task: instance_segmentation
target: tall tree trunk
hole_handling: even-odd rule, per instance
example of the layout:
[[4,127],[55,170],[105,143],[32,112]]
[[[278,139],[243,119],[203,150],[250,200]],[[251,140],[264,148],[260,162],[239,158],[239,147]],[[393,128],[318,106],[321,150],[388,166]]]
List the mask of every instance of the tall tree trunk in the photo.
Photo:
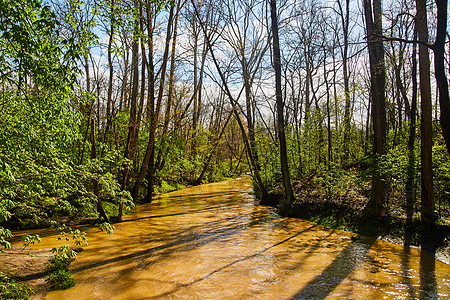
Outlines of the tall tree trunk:
[[375,157],[375,170],[372,181],[372,196],[368,205],[369,210],[373,210],[375,213],[379,213],[379,209],[383,205],[385,198],[385,183],[382,176],[379,163],[380,156],[385,154],[386,128],[385,90],[385,78],[384,51],[383,42],[381,37],[382,33],[382,19],[381,0],[373,0],[373,12],[371,0],[364,0],[364,6],[368,44],[370,64],[371,86],[372,108],[373,131],[374,133],[373,150]]
[[[128,76],[129,70],[128,72],[129,60],[129,47],[126,47],[123,54],[124,60],[123,64],[124,64],[123,78],[122,79],[121,90],[119,106],[119,111],[122,111],[126,106],[126,100],[128,97],[128,80],[129,74]],[[125,46],[127,46],[126,43]]]
[[426,223],[433,222],[434,207],[433,194],[432,154],[432,104],[431,95],[430,72],[430,64],[428,48],[422,44],[428,42],[427,12],[426,5],[426,0],[416,0],[417,13],[416,18],[416,24],[420,43],[419,48],[419,70],[421,102],[422,109],[421,112],[421,165],[422,183],[421,206],[422,207],[421,214],[422,221]]
[[260,170],[258,155],[255,138],[255,133],[253,111],[251,85],[250,79],[250,75],[247,69],[247,64],[243,56],[242,61],[243,75],[245,92],[246,104],[246,116],[248,131],[249,140],[251,148],[252,153],[255,160],[256,167]]
[[[137,118],[137,101],[139,90],[139,51],[138,53],[139,45],[139,23],[138,21],[140,16],[136,14],[134,22],[132,53],[132,70],[133,74],[132,79],[132,87],[130,103],[130,115],[128,129],[128,133],[124,157],[132,161],[134,160],[136,140],[137,138],[136,134]],[[121,189],[126,191],[130,166],[129,164],[125,163],[122,167],[123,169],[121,183]],[[122,200],[119,205],[119,211],[118,213],[117,222],[121,222],[123,217],[124,202]],[[136,0],[134,2],[134,6],[137,11],[139,10],[139,2]]]
[[411,69],[412,77],[412,95],[411,104],[409,112],[410,128],[409,127],[408,151],[414,151],[414,147],[416,128],[416,123],[417,101],[417,30],[415,26],[414,31],[414,39],[412,57],[412,71]]
[[343,164],[347,164],[349,157],[349,145],[350,141],[351,121],[350,108],[351,104],[350,95],[349,81],[348,58],[348,51],[349,45],[348,41],[349,31],[349,6],[350,0],[345,0],[345,13],[340,0],[337,2],[340,11],[339,15],[340,15],[343,32],[343,47],[342,54],[344,89],[345,102],[344,113],[344,125],[343,148]]
[[115,27],[114,22],[115,24],[114,17],[115,19],[114,12],[115,14],[114,8],[115,4],[114,0],[111,0],[110,24],[110,28],[108,46],[108,63],[109,71],[108,86],[107,97],[106,120],[106,125],[103,137],[103,141],[106,141],[108,132],[111,127],[112,123],[112,100],[113,84],[114,68],[112,58],[113,48],[112,50],[112,45],[114,38],[114,31]]
[[198,39],[199,33],[197,30],[197,25],[196,16],[194,12],[192,26],[194,42],[193,47],[193,65],[194,63],[193,75],[194,87],[196,87],[194,91],[193,109],[192,128],[193,132],[192,147],[192,151],[195,156],[196,141],[195,139],[198,122],[198,117],[197,113],[198,109],[198,93],[201,88],[198,84],[198,73],[197,69],[198,59]]
[[410,122],[409,133],[408,146],[409,158],[407,170],[406,195],[406,214],[407,218],[406,220],[407,224],[405,232],[405,245],[410,245],[413,233],[410,224],[412,224],[414,210],[415,190],[416,185],[415,180],[416,175],[414,146],[416,133],[416,120],[417,98],[417,30],[415,26],[414,31],[414,39],[412,55],[412,94],[411,105],[409,113],[409,118]]
[[326,100],[327,122],[327,153],[328,155],[327,166],[329,170],[331,167],[331,162],[333,161],[332,156],[332,138],[331,123],[330,102],[330,98],[331,98],[328,79],[328,73],[326,67],[327,51],[325,47],[324,48],[324,56],[323,71],[325,84],[326,94]]
[[144,199],[145,202],[151,202],[152,198],[153,188],[154,164],[154,158],[155,154],[154,151],[156,135],[156,130],[163,94],[164,90],[165,76],[167,67],[168,55],[170,44],[171,34],[173,22],[174,10],[174,5],[171,5],[167,27],[165,48],[163,58],[160,75],[160,83],[158,93],[158,97],[156,103],[156,107],[153,105],[150,106],[150,130],[149,139],[145,155],[141,166],[140,171],[133,188],[133,196],[136,197],[143,180],[147,173],[148,172],[147,178],[149,178],[149,184],[147,194]]
[[[177,1],[177,7],[175,17],[173,34],[171,51],[170,62],[171,60],[168,82],[168,87],[169,85],[168,91],[166,107],[164,115],[163,129],[161,135],[166,135],[168,131],[171,117],[171,112],[173,100],[174,81],[175,69],[175,55],[177,36],[177,31],[181,0]],[[160,148],[157,155],[155,169],[158,170],[162,170],[165,163],[165,159],[162,147]]]
[[445,71],[445,42],[447,30],[447,14],[448,0],[435,0],[437,7],[437,31],[435,44],[433,45],[435,68],[435,75],[439,93],[440,111],[440,122],[444,139],[446,144],[447,150],[450,155],[450,103],[448,82]]
[[279,210],[282,212],[287,212],[291,207],[294,200],[294,195],[291,183],[288,161],[286,140],[285,133],[284,108],[284,103],[282,93],[281,63],[279,43],[278,32],[278,25],[276,4],[276,0],[270,0],[271,19],[271,23],[273,42],[273,60],[275,72],[276,92],[277,122],[278,135],[280,147],[280,161],[283,180],[283,184],[285,191],[285,196],[279,204]]
[[180,8],[181,0],[178,0],[177,4],[177,8],[175,16],[173,35],[171,53],[171,62],[168,82],[168,86],[169,86],[167,102],[166,106],[165,115],[163,126],[163,134],[167,133],[168,131],[172,105],[173,99],[174,78],[175,72],[175,57],[176,45],[178,29],[178,21],[180,12]]

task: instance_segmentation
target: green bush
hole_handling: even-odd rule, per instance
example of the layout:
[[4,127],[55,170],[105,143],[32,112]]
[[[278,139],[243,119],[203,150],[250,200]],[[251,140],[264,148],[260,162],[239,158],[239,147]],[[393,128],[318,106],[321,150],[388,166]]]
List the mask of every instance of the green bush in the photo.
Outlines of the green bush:
[[0,273],[0,300],[24,299],[29,299],[30,296],[34,294],[34,291],[27,285],[21,282],[19,282],[14,274],[10,274]]
[[47,274],[51,274],[59,271],[60,270],[67,270],[69,263],[70,265],[71,259],[61,256],[56,255],[46,264],[46,268],[45,270]]
[[71,273],[67,270],[62,269],[58,269],[58,270],[49,274],[47,280],[46,278],[46,282],[53,288],[51,289],[59,289],[57,290],[67,289],[73,287],[75,284],[75,280],[71,277]]
[[[71,274],[68,269],[68,266],[71,262],[75,254],[66,247],[62,247],[58,249],[58,253],[50,260],[48,262],[46,266],[46,272],[48,276],[46,281],[51,287],[51,288],[56,290],[67,289],[75,285],[75,280],[71,278]],[[69,251],[67,255],[66,251]]]

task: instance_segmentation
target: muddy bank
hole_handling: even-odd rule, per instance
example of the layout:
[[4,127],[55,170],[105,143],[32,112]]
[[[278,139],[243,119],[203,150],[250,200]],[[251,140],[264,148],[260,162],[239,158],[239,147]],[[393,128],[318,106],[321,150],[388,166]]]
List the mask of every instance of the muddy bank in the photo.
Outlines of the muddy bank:
[[40,300],[45,298],[45,296],[50,289],[50,286],[45,281],[46,277],[45,270],[45,265],[48,260],[53,257],[53,253],[51,253],[51,248],[37,249],[32,249],[14,246],[10,249],[6,249],[2,252],[0,252],[0,272],[7,273],[13,273],[17,275],[19,279],[26,283],[29,287],[35,291],[35,293],[30,299]]

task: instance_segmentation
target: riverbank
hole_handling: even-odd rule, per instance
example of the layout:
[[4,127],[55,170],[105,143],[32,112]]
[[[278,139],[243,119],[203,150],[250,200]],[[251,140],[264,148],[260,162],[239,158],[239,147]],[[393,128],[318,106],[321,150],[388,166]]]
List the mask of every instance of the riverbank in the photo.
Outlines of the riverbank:
[[0,273],[11,274],[11,273],[16,275],[18,280],[29,286],[35,293],[29,299],[36,300],[43,300],[50,289],[50,285],[45,282],[46,275],[45,272],[45,266],[48,260],[52,258],[54,254],[51,252],[51,248],[36,249],[32,249],[16,246],[12,246],[11,249],[4,249],[0,255]]
[[[292,182],[296,198],[290,210],[283,215],[307,220],[321,225],[327,228],[348,231],[395,243],[401,245],[425,249],[429,254],[446,264],[450,264],[450,220],[442,216],[433,226],[424,226],[421,221],[417,206],[408,211],[404,208],[404,199],[398,196],[398,191],[391,191],[389,195],[389,202],[378,215],[366,211],[370,186],[368,182],[362,182],[359,186],[353,185],[355,180],[349,176],[347,182],[330,185],[322,175],[314,173],[300,180]],[[260,204],[276,207],[283,196],[282,189],[276,189],[268,199],[261,200]]]

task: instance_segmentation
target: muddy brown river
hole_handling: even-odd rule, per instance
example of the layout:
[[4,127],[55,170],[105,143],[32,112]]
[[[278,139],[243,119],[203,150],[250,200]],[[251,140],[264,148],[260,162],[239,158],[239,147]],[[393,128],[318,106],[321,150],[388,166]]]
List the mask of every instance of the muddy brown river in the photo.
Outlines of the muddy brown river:
[[[251,188],[249,178],[240,178],[236,180],[193,187],[159,196],[150,204],[142,205],[126,216],[124,222],[115,225],[116,229],[112,236],[93,228],[85,227],[89,243],[70,266],[77,284],[69,290],[50,292],[45,299],[169,299],[173,298],[200,299],[423,299],[450,299],[450,266],[435,260],[426,253],[419,250],[365,237],[352,241],[352,234],[335,230],[330,230],[306,221],[278,216],[273,209],[257,205],[257,200],[250,194]],[[37,247],[49,247],[59,245],[54,235],[46,235]]]

